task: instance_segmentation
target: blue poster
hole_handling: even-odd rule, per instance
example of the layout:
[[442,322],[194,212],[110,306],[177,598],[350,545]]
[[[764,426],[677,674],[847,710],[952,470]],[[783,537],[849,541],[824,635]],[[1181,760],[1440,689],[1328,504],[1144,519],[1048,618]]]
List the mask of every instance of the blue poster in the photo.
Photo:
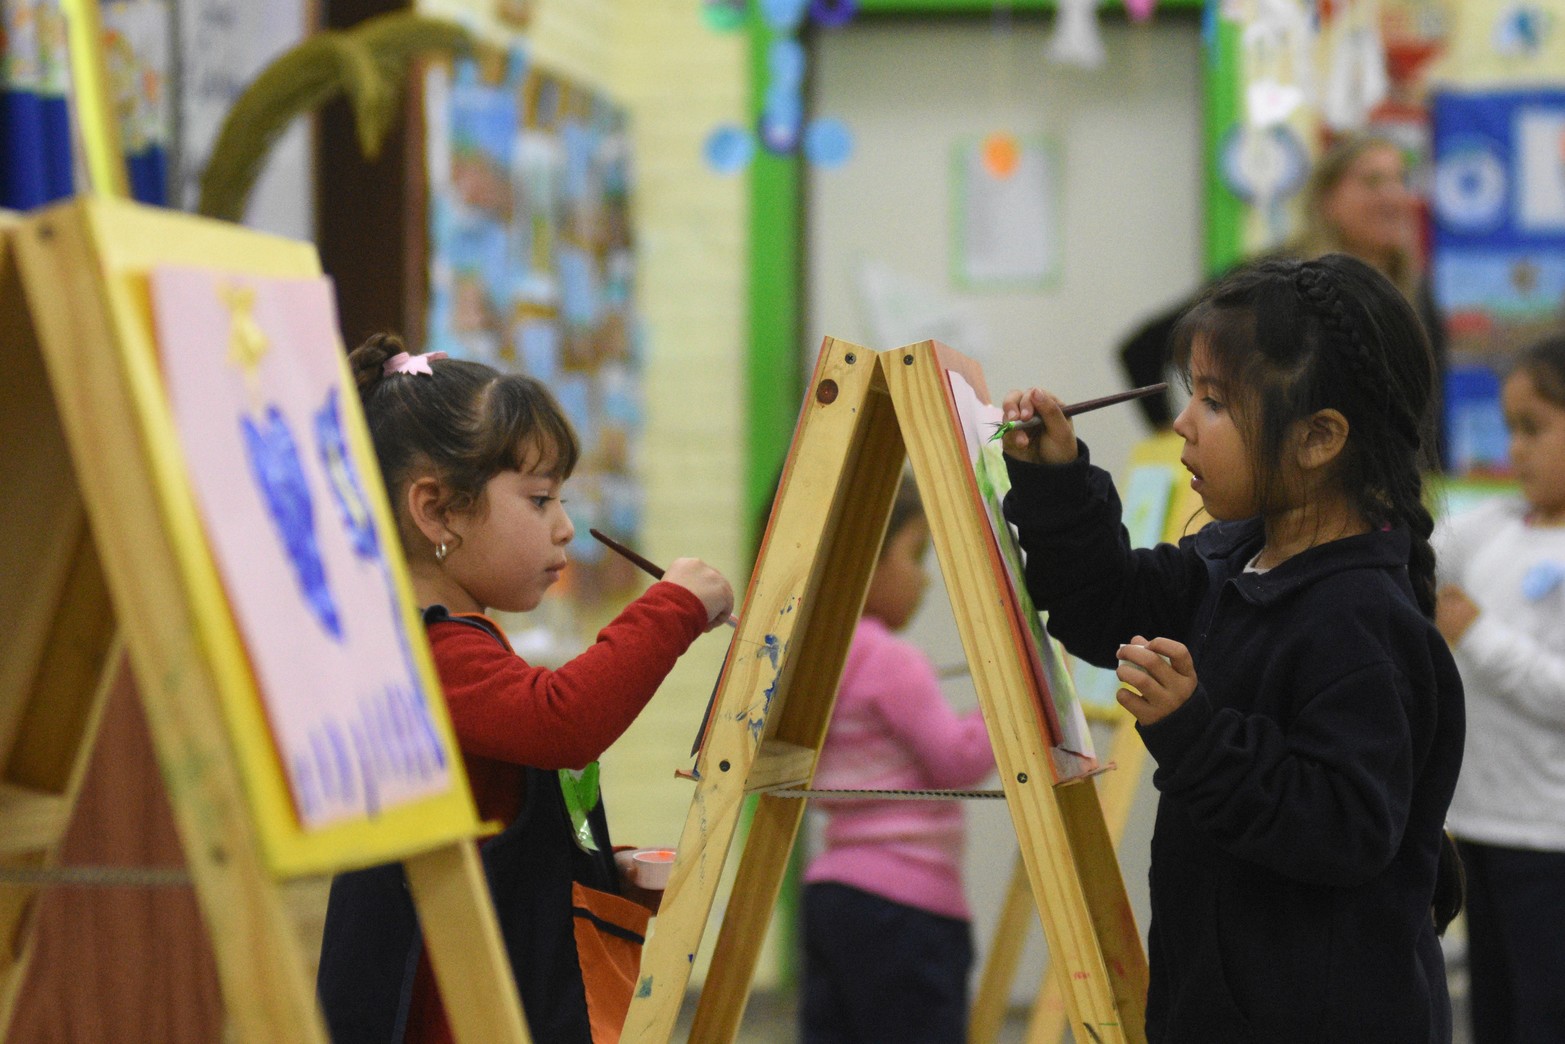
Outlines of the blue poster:
[[1514,352],[1559,328],[1565,296],[1565,90],[1533,90],[1435,94],[1431,106],[1434,166],[1431,194],[1433,225],[1432,275],[1435,297],[1445,318],[1448,349],[1445,420],[1450,466],[1457,474],[1504,472],[1506,449],[1498,397],[1500,378]]

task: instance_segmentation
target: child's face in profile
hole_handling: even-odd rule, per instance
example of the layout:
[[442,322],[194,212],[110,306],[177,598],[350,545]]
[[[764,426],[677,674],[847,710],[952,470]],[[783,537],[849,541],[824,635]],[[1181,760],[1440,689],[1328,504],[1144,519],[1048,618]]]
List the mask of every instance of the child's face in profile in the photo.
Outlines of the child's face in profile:
[[1502,390],[1502,404],[1509,435],[1510,459],[1525,498],[1535,511],[1539,522],[1551,525],[1565,524],[1565,407],[1539,395],[1535,379],[1523,370],[1507,378]]
[[575,533],[561,498],[563,481],[555,471],[553,459],[544,454],[529,454],[518,470],[505,469],[491,477],[474,509],[453,519],[452,527],[462,539],[446,560],[445,569],[481,607],[514,612],[530,611],[538,606],[548,588],[558,581],[567,564],[566,549]]
[[1191,398],[1174,423],[1174,429],[1185,441],[1180,463],[1192,474],[1191,486],[1200,497],[1206,510],[1213,518],[1226,521],[1252,517],[1259,509],[1253,474],[1245,437],[1234,411],[1233,395],[1210,364],[1205,347],[1197,342],[1192,352],[1190,364]]
[[916,613],[928,582],[924,563],[930,536],[927,520],[921,515],[910,519],[888,538],[876,567],[865,602],[864,613],[882,620],[891,630],[903,629]]

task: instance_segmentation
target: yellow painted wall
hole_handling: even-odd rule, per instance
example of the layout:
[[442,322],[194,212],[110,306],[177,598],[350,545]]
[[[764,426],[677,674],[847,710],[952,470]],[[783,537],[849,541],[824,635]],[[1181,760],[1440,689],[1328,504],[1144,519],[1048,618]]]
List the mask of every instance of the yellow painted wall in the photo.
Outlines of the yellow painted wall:
[[[747,519],[742,519],[747,205],[744,179],[715,175],[702,160],[703,141],[718,123],[740,121],[746,102],[747,51],[743,35],[717,35],[702,25],[699,0],[619,0],[612,91],[631,109],[635,178],[633,197],[638,250],[638,308],[646,324],[645,384],[647,427],[639,463],[646,493],[644,553],[661,564],[680,556],[698,556],[725,572],[741,598],[748,579]],[[672,777],[675,769],[691,766],[689,752],[732,632],[723,628],[698,640],[649,707],[603,761],[612,822],[620,843],[677,844],[694,786]],[[764,953],[753,986],[763,988],[776,982],[776,961]],[[716,927],[709,928],[704,949],[709,951]]]
[[1523,56],[1499,54],[1494,45],[1495,26],[1510,4],[1507,0],[1445,0],[1445,15],[1450,32],[1444,54],[1431,74],[1431,80],[1450,87],[1511,87],[1538,86],[1559,87],[1565,79],[1565,29],[1559,24],[1562,14],[1557,3],[1540,6],[1553,9],[1550,13],[1554,23],[1543,34],[1542,45],[1535,54]]

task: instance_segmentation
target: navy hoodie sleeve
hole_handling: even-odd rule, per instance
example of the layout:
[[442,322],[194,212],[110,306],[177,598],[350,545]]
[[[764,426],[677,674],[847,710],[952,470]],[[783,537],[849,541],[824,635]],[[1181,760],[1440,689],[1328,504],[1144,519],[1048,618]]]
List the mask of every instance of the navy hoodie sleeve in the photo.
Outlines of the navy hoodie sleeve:
[[1081,443],[1077,461],[1063,465],[1037,465],[1005,457],[1012,487],[1005,500],[1005,517],[1015,526],[1026,557],[1025,582],[1036,606],[1048,613],[1048,629],[1073,655],[1101,667],[1115,668],[1117,647],[1136,635],[1171,638],[1188,643],[1187,631],[1207,585],[1206,571],[1187,539],[1178,546],[1163,544],[1151,549],[1132,549],[1121,519],[1121,503],[1108,473],[1091,465],[1086,444]]

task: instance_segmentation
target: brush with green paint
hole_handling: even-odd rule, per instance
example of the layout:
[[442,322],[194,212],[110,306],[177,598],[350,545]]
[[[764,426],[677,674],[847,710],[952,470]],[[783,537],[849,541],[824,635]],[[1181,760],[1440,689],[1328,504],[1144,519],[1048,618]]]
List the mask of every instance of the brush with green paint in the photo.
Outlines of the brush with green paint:
[[[1155,384],[1062,406],[1063,416],[1070,417],[1101,408],[1163,392],[1167,387],[1166,381]],[[1012,430],[1027,431],[1038,430],[1043,424],[1042,416],[1036,415],[1028,420],[997,422],[995,431],[988,441],[997,441]]]

